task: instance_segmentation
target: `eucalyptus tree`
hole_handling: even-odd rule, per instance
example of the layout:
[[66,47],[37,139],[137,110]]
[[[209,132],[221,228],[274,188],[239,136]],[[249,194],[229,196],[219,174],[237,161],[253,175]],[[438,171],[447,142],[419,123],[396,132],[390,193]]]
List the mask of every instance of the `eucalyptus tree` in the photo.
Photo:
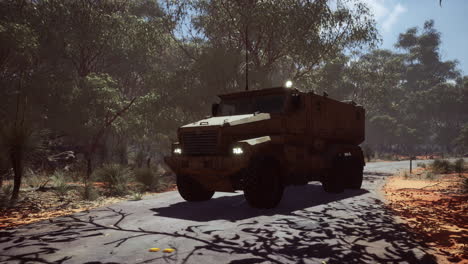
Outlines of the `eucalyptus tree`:
[[14,175],[14,184],[11,198],[12,202],[17,201],[22,180],[24,163],[41,145],[41,136],[35,129],[35,123],[32,119],[38,116],[31,110],[30,97],[30,92],[32,84],[32,79],[37,69],[38,61],[38,35],[34,29],[34,25],[29,18],[35,15],[36,11],[33,7],[22,2],[5,0],[0,2],[0,115],[0,150],[8,161]]
[[462,124],[460,120],[461,102],[461,90],[454,85],[455,81],[460,78],[460,72],[456,69],[457,61],[443,61],[440,52],[441,36],[434,26],[434,21],[430,20],[425,22],[422,30],[418,28],[411,28],[400,35],[398,41],[395,46],[405,51],[404,60],[405,65],[401,83],[406,95],[400,106],[399,110],[402,122],[425,132],[425,144],[431,144],[435,143],[442,146],[450,147],[450,143],[460,129]]
[[411,28],[399,35],[398,41],[394,46],[407,52],[405,59],[405,85],[408,91],[419,91],[429,89],[438,84],[443,83],[449,80],[454,80],[460,75],[456,68],[457,61],[442,61],[440,52],[441,36],[440,32],[435,29],[433,20],[429,20],[425,22],[422,30],[416,27]]
[[[173,92],[165,90],[167,84],[171,82],[170,69],[165,66],[169,58],[173,57],[172,40],[168,35],[165,15],[156,1],[142,0],[136,1],[114,0],[97,1],[79,0],[40,0],[38,1],[1,1],[0,36],[2,43],[0,50],[0,69],[2,89],[0,90],[2,103],[0,113],[5,116],[13,111],[16,100],[10,95],[17,94],[19,84],[27,88],[29,105],[34,108],[30,113],[37,113],[34,121],[52,129],[57,135],[70,135],[74,145],[80,145],[90,162],[97,145],[102,147],[105,134],[111,132],[131,140],[138,137],[128,134],[137,131],[149,131],[139,126],[140,130],[131,128],[129,120],[122,119],[124,112],[132,111],[131,107],[141,97],[145,103],[154,107],[158,105],[159,94]],[[141,125],[157,124],[157,115],[141,115],[131,114],[128,118],[145,118]],[[21,76],[23,82],[17,82]],[[123,139],[125,145],[128,139]]]
[[234,1],[221,0],[216,1],[201,0],[197,1],[183,1],[182,5],[189,6],[188,18],[182,19],[182,21],[190,20],[193,33],[193,39],[198,39],[203,43],[200,63],[197,67],[200,71],[200,81],[205,84],[228,90],[243,88],[246,86],[244,75],[249,67],[249,81],[252,88],[257,88],[281,84],[288,78],[295,80],[298,85],[312,73],[318,65],[327,59],[334,57],[345,49],[359,47],[368,44],[374,44],[377,38],[377,34],[373,18],[365,4],[352,1],[341,1],[335,2],[322,0],[316,1],[291,0],[281,1],[270,0]]

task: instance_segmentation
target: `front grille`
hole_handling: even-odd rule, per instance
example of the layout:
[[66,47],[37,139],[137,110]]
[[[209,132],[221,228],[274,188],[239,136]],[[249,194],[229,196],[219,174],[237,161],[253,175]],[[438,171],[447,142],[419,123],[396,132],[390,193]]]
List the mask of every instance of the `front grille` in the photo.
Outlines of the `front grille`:
[[187,155],[205,155],[216,154],[217,148],[218,134],[216,130],[211,131],[197,131],[185,132],[181,134],[181,140],[183,148],[183,153]]

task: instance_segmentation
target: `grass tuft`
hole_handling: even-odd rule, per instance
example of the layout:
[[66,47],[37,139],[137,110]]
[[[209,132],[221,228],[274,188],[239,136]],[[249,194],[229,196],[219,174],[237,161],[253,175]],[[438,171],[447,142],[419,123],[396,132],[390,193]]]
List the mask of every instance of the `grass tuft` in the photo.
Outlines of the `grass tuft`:
[[417,162],[417,167],[426,168],[426,164],[421,162],[419,162],[418,164]]
[[0,190],[0,208],[4,208],[8,206],[9,204],[10,198],[12,194],[13,190],[13,184],[4,184]]
[[465,161],[462,159],[458,159],[454,162],[453,167],[454,171],[460,174],[464,172],[465,170]]
[[131,178],[131,173],[129,169],[125,167],[118,164],[107,164],[100,168],[95,171],[94,176],[98,181],[102,181],[104,184],[104,188],[106,189],[107,195],[114,196],[123,196],[129,193],[128,184]]
[[431,167],[432,172],[439,174],[443,174],[450,173],[451,171],[451,163],[447,160],[439,159],[437,159],[432,162]]
[[142,198],[143,194],[140,192],[133,192],[130,200],[133,201],[137,201],[142,200]]
[[72,189],[70,185],[67,182],[67,181],[66,177],[64,173],[60,171],[56,171],[51,177],[52,185],[54,194],[56,194],[60,199],[64,199],[68,192]]

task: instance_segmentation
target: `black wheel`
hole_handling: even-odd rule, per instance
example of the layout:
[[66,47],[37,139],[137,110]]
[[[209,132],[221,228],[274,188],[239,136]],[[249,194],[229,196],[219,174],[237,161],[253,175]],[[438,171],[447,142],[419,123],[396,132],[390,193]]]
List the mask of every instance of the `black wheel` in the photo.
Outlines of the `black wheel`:
[[326,176],[322,181],[322,186],[325,192],[334,193],[340,193],[344,191],[344,187],[343,174],[345,173],[344,169],[345,167],[343,158],[339,157],[336,157],[332,163],[332,167],[329,172]]
[[278,205],[282,197],[284,189],[283,183],[282,185],[280,168],[278,162],[271,158],[261,157],[253,160],[252,161],[244,176],[244,195],[249,205],[255,208],[273,208]]
[[357,158],[351,158],[347,163],[345,167],[346,169],[347,175],[345,175],[345,188],[354,189],[360,189],[362,185],[363,177],[363,169],[362,162]]
[[183,175],[177,175],[177,179],[176,181],[179,194],[187,201],[205,201],[211,199],[214,194],[214,191],[207,190],[198,182],[194,179],[189,176]]

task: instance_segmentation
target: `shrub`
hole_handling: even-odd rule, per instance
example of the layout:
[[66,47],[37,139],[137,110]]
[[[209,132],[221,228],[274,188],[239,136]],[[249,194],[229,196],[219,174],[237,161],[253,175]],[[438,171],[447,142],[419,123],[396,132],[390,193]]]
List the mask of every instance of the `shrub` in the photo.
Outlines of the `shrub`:
[[143,189],[152,190],[156,188],[158,182],[157,178],[155,174],[151,169],[145,168],[139,168],[141,169],[136,169],[134,173],[135,179],[140,183],[141,183]]
[[454,162],[453,167],[454,171],[460,174],[464,172],[465,170],[465,163],[463,159],[459,159]]
[[0,208],[3,208],[7,206],[9,202],[11,195],[13,191],[13,185],[11,184],[3,184],[0,191]]
[[404,179],[408,179],[410,175],[407,171],[404,171],[403,173],[403,177]]
[[434,180],[436,175],[435,174],[431,172],[427,172],[425,175],[425,178],[430,180]]
[[131,200],[133,201],[137,201],[142,200],[142,198],[143,194],[140,192],[134,192],[132,195]]
[[69,171],[67,174],[72,181],[74,182],[78,182],[82,181],[82,179],[86,176],[84,176],[82,171],[78,170],[74,171]]
[[165,190],[169,187],[172,182],[168,177],[165,177],[161,175],[156,174],[155,172],[150,169],[146,168],[140,168],[142,169],[137,169],[134,174],[136,180],[140,183],[138,189],[141,191],[161,191]]
[[99,193],[95,187],[90,183],[85,183],[84,187],[83,188],[80,193],[82,199],[84,200],[93,201],[99,198]]
[[451,169],[451,165],[449,161],[447,160],[435,159],[431,165],[431,169],[434,173],[438,173],[442,174],[446,173],[450,173]]
[[45,139],[47,134],[47,131],[34,128],[31,123],[25,122],[18,123],[16,119],[14,122],[8,123],[3,123],[0,127],[0,147],[10,158],[12,168],[15,163],[17,168],[14,168],[14,175],[15,181],[11,199],[13,200],[17,200],[19,195],[20,187],[23,176],[24,164],[29,161],[32,161],[42,156],[46,153],[46,148],[47,148]]
[[167,177],[161,176],[159,176],[158,178],[157,176],[158,182],[155,190],[158,191],[164,191],[168,189],[171,185],[175,183],[175,179],[174,179],[171,177],[165,176]]
[[417,162],[417,167],[426,168],[426,164],[421,162],[419,162],[418,164]]
[[63,199],[68,192],[71,188],[71,186],[67,183],[65,175],[63,172],[57,171],[51,176],[53,191],[59,198]]
[[34,172],[33,170],[29,169],[28,169],[25,174],[24,182],[22,183],[26,186],[30,186],[28,187],[38,190],[44,189],[45,187],[51,179],[50,178],[46,172]]
[[112,195],[121,196],[128,194],[128,188],[127,184],[129,183],[131,174],[129,169],[125,167],[118,164],[108,164],[100,168],[95,171],[94,176],[97,180],[102,181],[106,190],[108,195]]

